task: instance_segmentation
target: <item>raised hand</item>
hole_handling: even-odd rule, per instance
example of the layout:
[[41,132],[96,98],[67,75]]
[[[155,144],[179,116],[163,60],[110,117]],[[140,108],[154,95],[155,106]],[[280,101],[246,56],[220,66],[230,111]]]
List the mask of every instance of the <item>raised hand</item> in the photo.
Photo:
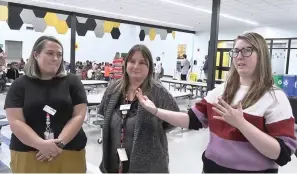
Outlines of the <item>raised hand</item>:
[[243,124],[246,121],[243,115],[243,112],[241,102],[239,102],[238,106],[235,108],[231,107],[230,105],[220,98],[219,97],[219,102],[214,104],[215,107],[212,108],[213,110],[214,111],[220,115],[221,116],[215,116],[212,118],[217,119],[223,121],[224,121],[229,124],[236,128],[237,128]]
[[143,107],[148,111],[153,114],[155,114],[157,111],[157,109],[155,105],[152,101],[148,99],[148,97],[142,94],[142,91],[139,87],[136,91],[136,95],[142,107]]

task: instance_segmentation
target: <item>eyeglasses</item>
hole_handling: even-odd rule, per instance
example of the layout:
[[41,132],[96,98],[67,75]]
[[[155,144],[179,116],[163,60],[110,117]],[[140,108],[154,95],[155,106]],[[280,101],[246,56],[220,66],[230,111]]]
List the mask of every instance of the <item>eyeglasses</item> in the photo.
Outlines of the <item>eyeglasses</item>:
[[244,57],[250,57],[252,54],[254,50],[253,48],[249,47],[240,49],[234,48],[229,51],[229,56],[232,58],[237,58],[240,52],[243,58]]

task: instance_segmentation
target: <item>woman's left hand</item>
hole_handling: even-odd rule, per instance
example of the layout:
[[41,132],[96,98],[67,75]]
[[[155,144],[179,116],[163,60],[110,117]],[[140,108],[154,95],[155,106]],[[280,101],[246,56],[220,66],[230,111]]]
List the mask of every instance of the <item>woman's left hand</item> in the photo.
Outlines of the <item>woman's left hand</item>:
[[55,158],[52,156],[46,156],[44,155],[39,151],[36,156],[36,159],[40,161],[51,161]]
[[243,115],[243,112],[241,103],[240,101],[236,108],[231,107],[230,105],[220,98],[219,97],[219,102],[214,104],[215,107],[212,108],[213,110],[214,111],[220,115],[221,116],[213,116],[213,118],[219,120],[224,121],[229,124],[236,128],[238,128],[242,125],[243,125],[246,120],[245,119]]

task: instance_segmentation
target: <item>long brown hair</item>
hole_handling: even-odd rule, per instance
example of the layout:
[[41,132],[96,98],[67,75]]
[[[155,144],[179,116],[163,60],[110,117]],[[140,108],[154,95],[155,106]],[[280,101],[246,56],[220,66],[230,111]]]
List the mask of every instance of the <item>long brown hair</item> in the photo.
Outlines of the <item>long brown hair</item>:
[[148,90],[152,87],[153,79],[152,81],[153,73],[153,60],[152,55],[149,49],[144,45],[139,44],[134,46],[129,50],[129,51],[126,58],[124,60],[124,66],[123,73],[124,73],[119,84],[116,88],[116,90],[121,90],[122,93],[125,94],[127,93],[127,89],[129,86],[129,78],[128,74],[126,70],[127,64],[130,60],[134,54],[135,52],[139,51],[145,59],[146,62],[147,60],[149,70],[148,75],[144,81],[141,86],[141,88],[144,94],[148,92]]
[[[257,102],[266,92],[272,89],[273,85],[271,62],[267,44],[264,38],[260,35],[256,33],[250,32],[238,36],[235,40],[234,45],[239,40],[243,40],[251,44],[254,49],[257,53],[258,59],[254,74],[254,80],[249,90],[241,102],[243,108],[247,108],[251,106]],[[240,86],[240,77],[233,63],[232,63],[223,95],[222,94],[222,99],[230,105],[236,93]]]

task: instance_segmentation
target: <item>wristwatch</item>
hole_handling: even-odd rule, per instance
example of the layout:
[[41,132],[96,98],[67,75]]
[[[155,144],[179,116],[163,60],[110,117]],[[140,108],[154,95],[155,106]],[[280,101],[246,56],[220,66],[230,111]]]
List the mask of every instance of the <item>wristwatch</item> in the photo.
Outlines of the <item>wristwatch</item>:
[[57,145],[57,146],[62,149],[66,146],[65,145],[63,142],[59,142],[55,144]]

